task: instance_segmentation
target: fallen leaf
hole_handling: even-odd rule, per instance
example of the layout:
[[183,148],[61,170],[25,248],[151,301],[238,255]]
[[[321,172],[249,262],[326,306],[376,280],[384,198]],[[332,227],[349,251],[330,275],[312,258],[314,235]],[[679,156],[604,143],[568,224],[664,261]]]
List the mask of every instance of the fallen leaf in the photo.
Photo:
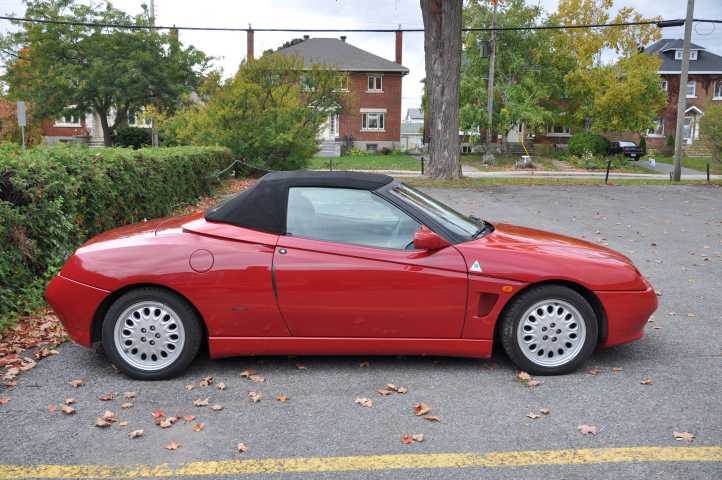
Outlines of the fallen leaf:
[[192,429],[193,431],[198,432],[202,431],[204,428],[204,423],[199,423],[201,422],[197,423],[192,427]]
[[49,404],[47,407],[48,412],[53,413],[55,413],[57,410],[57,406],[54,404]]
[[84,380],[80,379],[74,379],[69,382],[70,385],[75,388],[79,388],[80,386],[84,385]]
[[538,380],[532,379],[527,382],[526,385],[531,388],[534,387],[538,386],[542,384],[542,382]]
[[121,408],[124,409],[132,408],[133,407],[133,403],[131,402],[128,402],[121,404]]
[[107,394],[102,394],[97,398],[101,401],[112,401],[114,398],[114,394],[110,393],[105,393]]
[[409,390],[405,387],[400,387],[397,389],[397,393],[400,394],[406,394],[408,391]]
[[645,377],[640,383],[643,385],[652,385],[653,383],[652,379],[648,377]]
[[413,443],[413,439],[411,435],[403,435],[401,438],[401,443],[408,445]]
[[199,383],[199,386],[204,387],[206,387],[213,383],[213,377],[211,376],[206,376],[208,377],[203,377]]
[[680,432],[674,431],[673,434],[674,438],[679,441],[684,441],[691,442],[696,438],[694,434],[687,432]]
[[280,402],[287,402],[289,399],[289,397],[285,395],[281,394],[280,394],[276,396],[276,400]]
[[192,415],[187,415],[183,417],[183,420],[186,422],[191,422],[196,419],[196,416]]
[[413,441],[418,442],[423,442],[425,439],[423,434],[413,434],[412,437]]
[[262,397],[262,394],[255,391],[249,391],[248,396],[250,400],[252,403],[256,403],[260,401]]
[[136,398],[137,394],[137,392],[125,392],[124,394],[124,398],[127,400],[132,400]]
[[4,397],[0,397],[0,405],[5,405],[9,403],[11,399],[11,397],[3,396]]
[[157,410],[153,412],[152,411],[152,416],[157,419],[166,416],[165,412],[162,410]]
[[226,387],[225,383],[221,382],[219,383],[217,383],[216,386],[217,389],[222,391],[226,389]]
[[182,446],[174,441],[173,441],[164,446],[165,449],[170,450],[176,450]]
[[596,367],[590,369],[586,372],[590,375],[595,376],[602,372],[602,370]]
[[240,377],[243,378],[248,378],[251,376],[256,374],[256,371],[252,369],[247,369],[240,373]]
[[144,434],[144,430],[140,429],[136,430],[134,430],[128,433],[128,437],[132,439],[138,438],[143,436]]
[[399,389],[398,388],[396,385],[392,384],[388,383],[390,384],[386,384],[384,388],[390,391],[395,392]]
[[370,364],[368,361],[363,361],[365,362],[361,362],[359,365],[360,368],[369,368]]
[[355,403],[361,405],[361,406],[371,408],[373,405],[373,401],[370,399],[364,397],[360,397],[355,399]]
[[517,380],[522,383],[525,383],[532,379],[531,375],[528,373],[524,371],[519,371],[516,376]]
[[76,403],[76,401],[74,398],[70,397],[69,398],[65,398],[63,402],[66,405],[70,405]]
[[383,396],[388,396],[393,394],[393,391],[384,388],[377,390],[377,393]]
[[100,417],[98,417],[95,422],[95,426],[101,428],[107,428],[111,426],[111,422],[108,421]]
[[589,425],[583,424],[577,427],[577,428],[581,433],[585,435],[588,434],[596,435],[598,432],[598,427]]
[[60,404],[60,409],[62,413],[67,415],[71,415],[76,413],[76,409],[65,404]]
[[247,452],[248,451],[248,447],[243,443],[238,443],[237,448],[238,452],[243,453]]
[[687,313],[687,317],[692,318],[696,317],[697,315],[693,313]]
[[219,411],[223,410],[224,407],[222,405],[218,404],[215,404],[210,407],[212,411]]
[[414,411],[416,416],[422,416],[427,414],[431,411],[431,407],[428,405],[424,403],[418,403],[413,405]]
[[304,370],[306,369],[305,365],[300,363],[296,363],[296,365],[295,365],[298,370]]
[[613,367],[612,370],[613,373],[618,373],[623,371],[623,368],[621,367]]
[[548,415],[550,414],[550,410],[545,408],[543,408],[539,410],[540,413],[544,415]]
[[169,428],[176,423],[178,417],[172,416],[168,417],[164,417],[158,422],[158,426],[163,429]]
[[116,415],[115,413],[109,410],[106,410],[103,414],[102,418],[106,421],[110,422],[114,422],[117,420]]
[[128,421],[123,421],[118,423],[118,426],[123,427],[127,426],[128,425]]
[[525,416],[531,419],[537,419],[541,417],[542,416],[533,412],[530,412]]
[[433,422],[439,422],[441,421],[439,417],[437,416],[429,415],[422,417],[426,420]]
[[193,400],[193,405],[198,407],[207,406],[209,403],[209,398],[204,398],[206,399],[199,399]]
[[195,386],[191,384],[187,384],[186,386],[185,384],[185,389],[188,391],[194,390]]
[[265,382],[265,378],[259,375],[257,375],[253,374],[255,375],[251,375],[247,378],[249,379],[253,382],[257,384],[263,383]]

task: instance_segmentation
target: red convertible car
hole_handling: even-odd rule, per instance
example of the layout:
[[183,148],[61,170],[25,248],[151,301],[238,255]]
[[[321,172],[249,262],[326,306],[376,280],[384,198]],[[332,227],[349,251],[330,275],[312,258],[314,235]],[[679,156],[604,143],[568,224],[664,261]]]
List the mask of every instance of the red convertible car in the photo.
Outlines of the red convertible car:
[[100,340],[109,359],[130,377],[141,379],[169,378],[187,368],[206,341],[211,357],[287,354],[397,354],[490,357],[493,345],[500,345],[519,368],[535,374],[558,374],[573,371],[591,355],[596,346],[612,346],[641,338],[645,323],[658,305],[654,289],[627,257],[608,248],[565,236],[464,216],[436,200],[388,176],[363,172],[270,172],[252,187],[202,214],[151,221],[119,228],[94,237],[77,250],[47,287],[46,297],[75,341],[87,347]]

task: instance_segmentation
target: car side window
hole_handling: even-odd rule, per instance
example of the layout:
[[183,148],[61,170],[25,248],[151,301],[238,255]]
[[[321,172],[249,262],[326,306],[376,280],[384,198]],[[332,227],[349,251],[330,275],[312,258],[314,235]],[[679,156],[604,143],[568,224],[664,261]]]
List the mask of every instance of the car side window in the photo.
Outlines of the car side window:
[[420,224],[393,205],[369,191],[342,188],[304,187],[293,187],[289,189],[287,213],[287,235],[324,241],[394,249],[413,249],[413,238]]

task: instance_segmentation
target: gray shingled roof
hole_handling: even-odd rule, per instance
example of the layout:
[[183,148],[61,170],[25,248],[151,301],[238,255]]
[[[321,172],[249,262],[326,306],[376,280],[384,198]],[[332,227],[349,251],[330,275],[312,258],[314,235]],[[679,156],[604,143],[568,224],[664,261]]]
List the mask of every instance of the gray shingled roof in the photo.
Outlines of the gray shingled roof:
[[423,121],[424,117],[424,113],[423,109],[419,108],[409,108],[407,111],[407,118],[410,119],[420,120]]
[[[674,51],[682,48],[683,42],[681,39],[661,39],[645,48],[645,53],[656,54],[662,58],[662,63],[659,69],[660,72],[680,72],[682,61],[674,58]],[[722,57],[706,50],[705,47],[691,43],[690,49],[694,50],[698,50],[698,59],[689,61],[689,73],[710,72],[722,72]]]
[[[278,50],[279,53],[290,55],[299,55],[304,59],[304,68],[310,68],[314,65],[322,65],[331,66],[343,71],[386,72],[399,72],[406,75],[410,70],[401,65],[363,50],[336,38],[309,38],[294,45]],[[390,49],[393,49],[393,43],[391,43]]]

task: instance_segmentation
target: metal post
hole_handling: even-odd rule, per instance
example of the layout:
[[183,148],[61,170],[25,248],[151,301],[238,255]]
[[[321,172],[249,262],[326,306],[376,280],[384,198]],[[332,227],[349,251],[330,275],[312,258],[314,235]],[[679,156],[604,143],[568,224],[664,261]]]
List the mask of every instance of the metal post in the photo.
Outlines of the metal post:
[[609,160],[607,165],[605,179],[605,184],[609,183],[608,182],[609,174],[611,166],[611,160]]
[[680,80],[678,92],[677,113],[675,137],[675,146],[673,162],[673,177],[674,181],[680,181],[681,177],[682,149],[684,120],[684,116],[686,108],[686,93],[688,77],[689,59],[689,55],[693,22],[694,0],[688,0],[687,7],[683,47],[683,55],[680,76]]
[[421,158],[421,174],[423,177],[424,173],[424,160],[425,162],[423,155]]
[[707,182],[710,183],[710,165],[708,162],[706,165],[706,172]]

